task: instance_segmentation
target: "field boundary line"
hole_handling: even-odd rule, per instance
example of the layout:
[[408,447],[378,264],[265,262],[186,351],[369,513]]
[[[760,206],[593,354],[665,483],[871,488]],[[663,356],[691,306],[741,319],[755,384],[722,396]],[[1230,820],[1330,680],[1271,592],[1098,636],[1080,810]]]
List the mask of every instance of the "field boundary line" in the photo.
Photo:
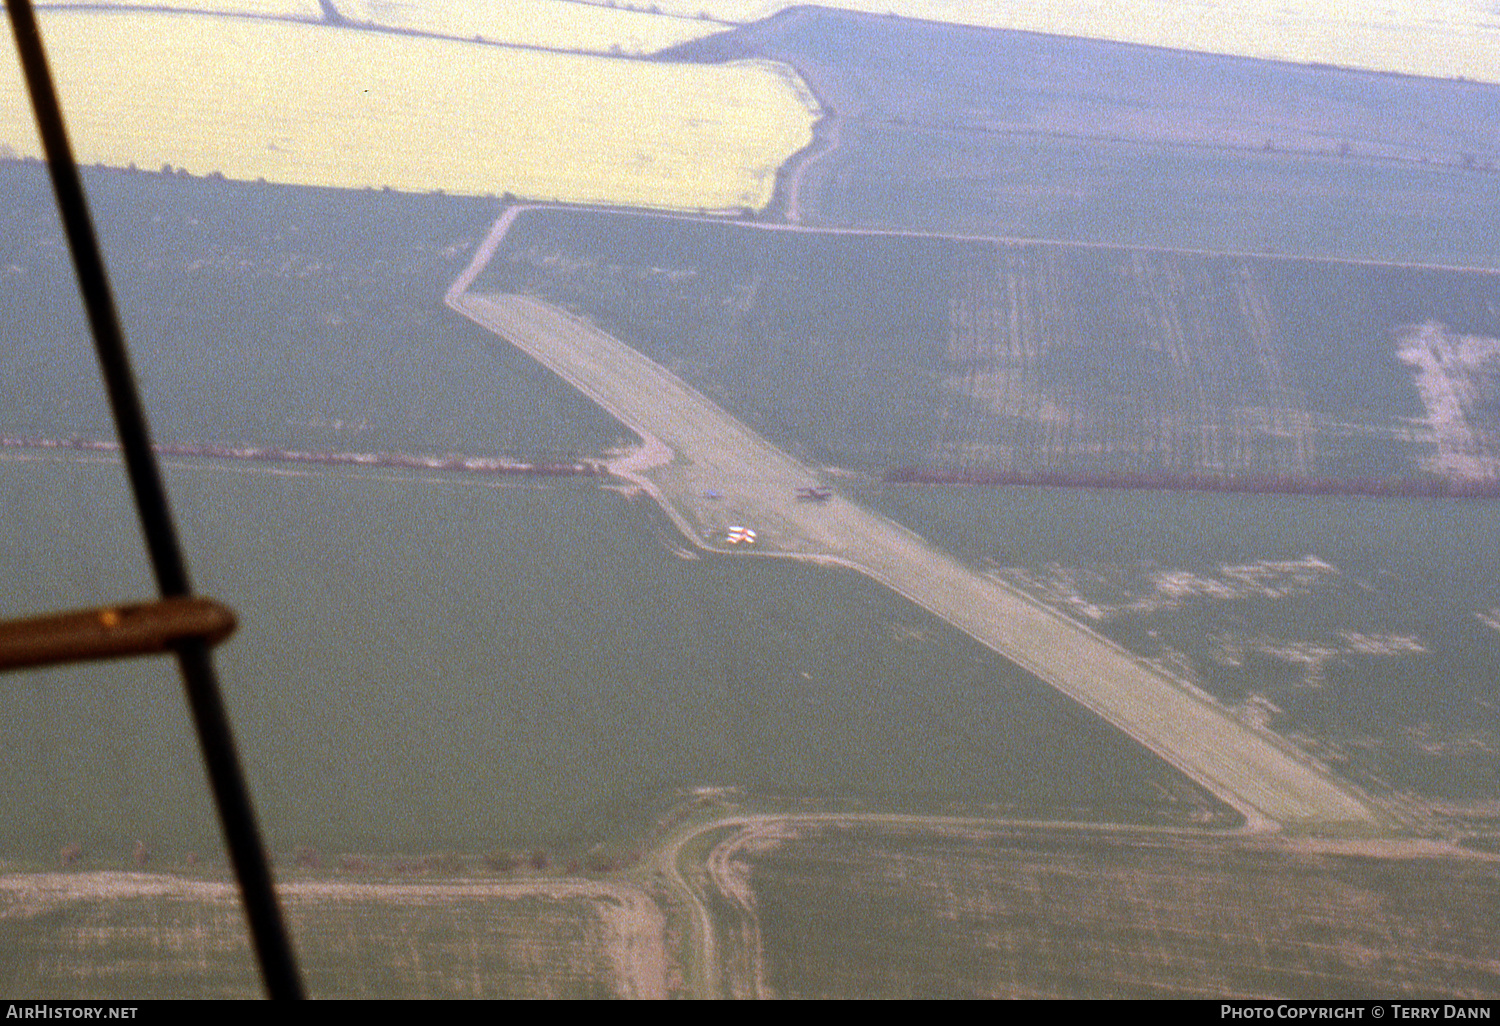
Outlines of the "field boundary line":
[[[510,219],[500,235],[502,239],[519,214],[534,210],[601,214],[647,220],[659,219],[737,227],[753,231],[889,238],[905,238],[968,243],[1111,251],[1117,252],[1257,260],[1276,262],[1309,262],[1354,266],[1452,272],[1500,277],[1500,268],[1323,255],[1303,255],[1228,249],[1217,250],[1039,238],[848,226],[824,226],[744,219],[736,214],[715,215],[592,204],[525,202],[508,207],[501,220]],[[483,269],[475,268],[475,276]]]

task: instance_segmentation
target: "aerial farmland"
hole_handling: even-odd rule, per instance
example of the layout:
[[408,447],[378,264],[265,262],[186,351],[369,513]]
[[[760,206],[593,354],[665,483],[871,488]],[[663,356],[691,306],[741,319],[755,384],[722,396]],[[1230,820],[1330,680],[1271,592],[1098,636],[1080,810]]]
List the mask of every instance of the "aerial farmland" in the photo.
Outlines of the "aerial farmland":
[[[720,67],[678,66],[411,35],[358,31],[293,19],[211,17],[92,10],[50,14],[61,92],[76,112],[73,121],[80,161],[114,166],[173,167],[192,174],[317,186],[524,196],[683,209],[737,209],[767,203],[777,166],[808,141],[812,114],[794,75],[754,60]],[[3,70],[0,140],[14,156],[38,152],[17,66],[11,58]],[[281,74],[281,60],[297,63],[307,74],[294,80]],[[142,80],[133,70],[144,65],[173,71]]]
[[[1312,13],[1200,4],[1189,17],[1082,26],[1010,4],[523,3],[197,2],[50,5],[41,18],[171,496],[199,588],[234,607],[242,626],[216,657],[306,987],[319,997],[1495,997],[1500,728],[1493,694],[1500,552],[1500,278],[1494,102],[1482,19],[1460,2],[1411,27],[1353,18],[1314,52],[1267,48],[1274,24],[1315,42],[1333,30]],[[0,995],[15,998],[249,997],[261,989],[188,718],[166,662],[147,660],[8,675],[0,846]],[[0,78],[0,488],[14,525],[0,540],[0,608],[6,618],[141,599],[152,587],[19,75]]]
[[724,22],[698,14],[679,14],[622,6],[552,0],[514,0],[510,2],[460,5],[439,2],[389,3],[346,0],[337,7],[348,23],[521,46],[615,55],[646,56],[678,44],[723,31],[727,26]]

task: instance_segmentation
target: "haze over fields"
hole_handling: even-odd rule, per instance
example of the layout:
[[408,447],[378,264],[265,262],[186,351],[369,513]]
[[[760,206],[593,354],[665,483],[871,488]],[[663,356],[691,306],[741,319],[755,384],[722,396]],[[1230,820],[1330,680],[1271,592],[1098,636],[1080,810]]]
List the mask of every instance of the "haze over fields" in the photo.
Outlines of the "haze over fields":
[[[42,20],[195,581],[239,612],[240,632],[215,655],[306,978],[317,996],[1137,996],[1494,998],[1500,991],[1500,715],[1494,693],[1500,605],[1500,93],[1496,17],[1487,5],[873,3],[278,0],[44,4]],[[252,996],[258,988],[188,721],[164,663],[145,661],[11,675],[0,730],[0,995],[11,997]],[[12,525],[0,535],[0,617],[137,600],[152,592],[20,78],[0,60],[0,488]]]

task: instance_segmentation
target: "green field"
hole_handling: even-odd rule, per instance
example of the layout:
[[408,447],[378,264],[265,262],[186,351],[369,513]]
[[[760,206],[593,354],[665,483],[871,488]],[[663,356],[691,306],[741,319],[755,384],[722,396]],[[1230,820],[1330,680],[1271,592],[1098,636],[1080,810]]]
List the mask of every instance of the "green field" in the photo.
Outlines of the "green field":
[[[744,56],[767,56],[801,66],[839,122],[940,130],[1165,143],[1310,154],[1392,158],[1452,165],[1461,152],[1469,152],[1478,166],[1495,156],[1493,87],[1471,82],[1398,76],[1150,48],[1099,39],[1078,39],[850,14],[829,8],[806,7],[671,51],[677,58],[713,61]],[[1415,117],[1401,117],[1393,111],[1417,111]]]
[[1095,713],[1212,793],[1256,829],[1271,822],[1288,829],[1386,830],[1390,824],[1367,801],[1213,702],[1064,617],[1056,616],[857,503],[806,500],[796,491],[819,479],[814,469],[787,456],[671,373],[586,322],[530,297],[449,293],[450,305],[535,357],[648,441],[640,455],[650,468],[617,471],[659,502],[696,547],[729,554],[737,543],[735,523],[756,525],[756,551],[855,570],[916,604]]
[[[328,451],[455,452],[545,461],[601,452],[621,441],[621,428],[584,399],[548,384],[544,371],[448,313],[441,294],[493,217],[493,203],[452,197],[307,189],[98,170],[85,176],[156,435],[162,441],[205,441]],[[5,275],[0,287],[0,434],[49,437],[113,435],[48,184],[40,167],[0,162]]]
[[[905,807],[952,803],[1147,819],[1173,814],[1159,795],[1182,792],[1180,779],[1047,689],[907,604],[850,575],[807,568],[679,558],[676,531],[654,512],[587,483],[515,487],[404,474],[306,473],[307,467],[177,466],[169,476],[200,586],[237,606],[245,625],[220,660],[274,847],[423,852],[506,843],[561,845],[640,828],[632,817],[678,787],[715,784],[834,794]],[[442,294],[489,225],[493,207],[459,198],[331,191],[97,171],[87,178],[156,432],[161,439],[346,451],[453,452],[531,459],[603,454],[629,434],[574,390],[442,306]],[[198,762],[166,667],[144,663],[17,676],[5,736],[20,816],[7,821],[3,851],[46,865],[70,841],[123,865],[137,835],[172,861],[213,846]],[[39,167],[0,164],[9,201],[0,307],[5,334],[0,432],[111,437]],[[28,462],[18,449],[0,467],[17,527],[4,541],[6,615],[144,596],[149,590],[117,463]],[[1039,770],[1038,746],[1069,753],[1063,766]]]
[[735,982],[744,993],[793,998],[1329,998],[1489,998],[1500,986],[1494,963],[1495,913],[1500,904],[1491,861],[1351,849],[1304,849],[1219,839],[1133,837],[1045,830],[920,832],[883,826],[801,827],[788,824],[777,837],[724,842],[725,878],[754,891],[754,928],[763,946],[740,965]]
[[1500,528],[1500,510],[1491,502],[1320,497],[1226,496],[1140,492],[896,488],[870,499],[888,515],[1146,656],[1186,675],[1228,704],[1293,736],[1340,772],[1378,791],[1393,790],[1418,820],[1435,816],[1461,834],[1484,826],[1500,796],[1500,720],[1493,706],[1496,607],[1500,607],[1492,539]]
[[777,19],[676,48],[673,56],[710,62],[759,56],[797,66],[829,114],[808,157],[789,166],[778,185],[777,208],[790,220],[813,224],[901,228],[1112,243],[1500,266],[1494,238],[1496,199],[1495,86],[1170,52],[1106,42],[988,31],[801,8]]
[[[279,852],[304,844],[332,851],[483,851],[497,844],[572,846],[639,829],[639,810],[674,789],[713,783],[795,794],[828,793],[912,809],[954,803],[1061,815],[1156,819],[1190,794],[1165,767],[1043,685],[874,585],[831,571],[728,560],[684,560],[655,540],[648,511],[596,486],[498,487],[401,477],[243,473],[225,467],[178,468],[168,478],[200,587],[237,607],[243,626],[219,660],[268,837]],[[3,850],[45,865],[70,841],[104,859],[123,861],[138,836],[171,863],[214,846],[200,770],[177,689],[165,664],[135,663],[14,675],[3,740],[15,813],[4,821]],[[6,505],[25,526],[4,539],[6,615],[142,596],[149,589],[125,506],[119,465],[7,462],[0,463]]]
[[1491,352],[1500,333],[1500,279],[1490,273],[1093,247],[817,232],[562,210],[524,212],[477,288],[538,294],[585,314],[683,377],[786,450],[821,462],[877,473],[900,464],[1024,471],[1173,472],[1339,478],[1436,475],[1484,478],[1496,464]]
[[[198,588],[236,608],[242,626],[215,659],[311,991],[328,997],[893,996],[1493,996],[1493,865],[1500,788],[1498,505],[1494,502],[887,486],[891,466],[1487,480],[1500,470],[1500,277],[1491,271],[1307,259],[1328,254],[1499,267],[1489,87],[1219,61],[1217,92],[1167,70],[1180,56],[1017,36],[986,38],[920,22],[797,11],[726,41],[693,12],[535,0],[504,10],[334,1],[344,15],[396,31],[178,13],[48,12],[85,160],[88,185],[157,439],[344,452],[615,460],[649,430],[677,448],[664,463],[611,482],[169,457],[166,477]],[[63,998],[244,997],[257,990],[178,681],[160,659],[10,674],[0,726],[0,994]],[[33,159],[0,159],[0,446],[0,618],[147,597],[152,589],[118,461],[108,452],[17,444],[14,438],[112,438],[43,168]],[[737,214],[666,216],[477,198],[500,193]],[[15,83],[0,89],[0,157],[32,152]],[[753,513],[762,551],[823,560],[749,558],[723,544],[728,522]],[[664,43],[669,21],[699,63],[622,59]],[[816,224],[950,229],[966,238],[806,230]],[[515,223],[476,281],[491,226],[508,209]],[[830,486],[828,505],[796,501],[804,479]],[[1083,138],[1089,117],[1122,127],[1121,138]],[[202,63],[170,71],[189,43]]]
[[1221,151],[1107,140],[993,137],[975,133],[852,124],[844,128],[837,155],[810,167],[803,181],[801,206],[806,224],[1003,235],[1012,237],[1336,258],[1409,261],[1490,268],[1500,267],[1495,216],[1500,176],[1418,164],[1347,161],[1331,156],[1290,157],[1253,151]]

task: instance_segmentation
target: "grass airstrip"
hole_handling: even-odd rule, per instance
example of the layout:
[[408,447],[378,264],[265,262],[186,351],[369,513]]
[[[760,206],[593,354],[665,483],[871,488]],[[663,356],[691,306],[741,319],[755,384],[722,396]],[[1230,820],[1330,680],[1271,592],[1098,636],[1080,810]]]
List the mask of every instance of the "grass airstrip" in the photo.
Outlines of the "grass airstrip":
[[[717,65],[672,65],[533,51],[288,22],[132,12],[125,16],[93,11],[48,14],[42,27],[80,161],[118,166],[169,164],[194,173],[304,185],[524,196],[678,209],[760,208],[769,201],[777,167],[810,139],[813,105],[790,70],[761,61]],[[33,155],[40,153],[10,43],[0,58],[0,154]]]

